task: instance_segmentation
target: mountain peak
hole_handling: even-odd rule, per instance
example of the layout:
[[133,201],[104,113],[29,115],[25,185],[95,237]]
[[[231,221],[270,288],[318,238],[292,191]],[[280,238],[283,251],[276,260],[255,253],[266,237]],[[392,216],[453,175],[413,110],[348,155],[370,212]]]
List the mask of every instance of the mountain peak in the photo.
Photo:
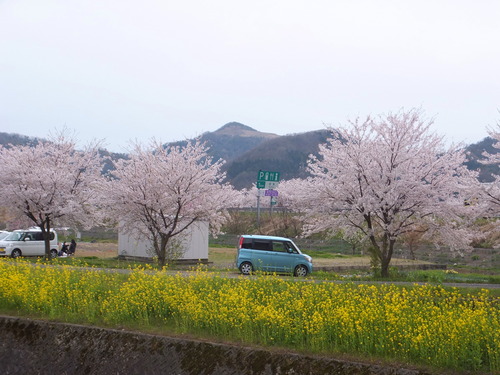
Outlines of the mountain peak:
[[217,130],[215,131],[218,132],[225,131],[238,130],[255,131],[257,131],[249,126],[242,124],[238,122],[229,122]]
[[214,134],[231,136],[250,137],[269,138],[278,137],[278,135],[271,133],[266,133],[260,132],[256,130],[249,126],[236,122],[229,122],[217,130],[212,133]]

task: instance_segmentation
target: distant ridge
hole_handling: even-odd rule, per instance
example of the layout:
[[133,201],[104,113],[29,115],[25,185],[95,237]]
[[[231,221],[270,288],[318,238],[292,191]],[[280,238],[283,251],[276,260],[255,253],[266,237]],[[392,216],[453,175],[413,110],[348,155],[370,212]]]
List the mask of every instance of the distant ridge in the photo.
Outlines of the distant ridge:
[[[256,181],[257,173],[259,169],[281,172],[281,179],[302,178],[307,177],[307,161],[310,154],[317,155],[319,144],[325,143],[331,133],[326,129],[282,136],[271,133],[260,132],[249,126],[236,122],[229,122],[213,132],[206,132],[199,137],[209,148],[209,155],[215,160],[222,159],[226,161],[223,167],[229,182],[238,189],[251,187]],[[479,180],[483,182],[492,181],[492,174],[500,174],[500,167],[496,165],[483,165],[479,161],[484,158],[481,154],[485,151],[492,153],[498,152],[492,145],[496,142],[488,136],[482,141],[466,146],[467,160],[466,164],[469,169],[479,171]],[[40,139],[17,134],[0,132],[0,145],[5,146],[9,144],[20,145],[36,145]],[[127,158],[127,154],[110,153],[102,149],[102,154],[110,157],[114,160],[122,158]],[[174,145],[184,146],[189,140],[169,143],[165,146]],[[105,166],[105,172],[112,167],[108,162]]]
[[0,145],[6,146],[10,144],[15,146],[19,145],[23,146],[27,145],[31,146],[35,146],[39,141],[43,141],[43,139],[34,137],[26,136],[14,133],[8,133],[0,132]]
[[[221,159],[228,161],[235,159],[269,139],[279,138],[280,136],[276,134],[260,132],[246,125],[236,122],[230,122],[213,132],[208,132],[204,133],[199,137],[200,141],[205,143],[209,148],[208,154],[215,160]],[[176,142],[166,144],[169,145],[177,145],[181,146],[187,144],[188,140]]]

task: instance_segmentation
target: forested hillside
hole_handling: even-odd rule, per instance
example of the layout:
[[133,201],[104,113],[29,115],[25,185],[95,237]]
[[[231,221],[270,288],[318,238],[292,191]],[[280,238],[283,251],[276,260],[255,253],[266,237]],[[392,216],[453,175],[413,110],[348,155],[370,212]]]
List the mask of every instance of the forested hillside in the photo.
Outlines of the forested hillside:
[[492,138],[488,137],[477,143],[472,144],[467,147],[468,156],[468,160],[469,160],[466,164],[469,169],[479,171],[479,180],[483,182],[489,182],[493,181],[492,174],[500,174],[500,165],[485,165],[479,162],[484,159],[483,154],[484,152],[493,153],[493,154],[499,151],[493,147],[495,142]]
[[13,133],[6,133],[0,132],[0,145],[6,145],[10,144],[15,145],[35,145],[38,141],[39,140],[35,137],[31,137]]
[[257,172],[261,170],[275,171],[280,172],[282,179],[303,178],[307,177],[306,165],[309,155],[313,154],[317,155],[319,144],[324,143],[330,135],[330,132],[326,130],[321,130],[292,135],[283,136],[266,141],[226,164],[225,168],[228,180],[238,189],[249,187],[256,182]]

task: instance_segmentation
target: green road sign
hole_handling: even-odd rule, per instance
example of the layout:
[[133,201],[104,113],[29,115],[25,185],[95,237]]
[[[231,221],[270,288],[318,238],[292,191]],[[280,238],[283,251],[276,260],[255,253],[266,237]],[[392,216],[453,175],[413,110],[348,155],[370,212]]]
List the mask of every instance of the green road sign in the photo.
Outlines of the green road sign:
[[258,175],[257,182],[262,181],[267,182],[265,181],[278,182],[280,179],[280,172],[262,171],[261,169],[258,173]]
[[278,172],[264,171],[260,170],[258,173],[257,184],[257,188],[260,189],[274,189],[278,186],[280,178],[280,173]]

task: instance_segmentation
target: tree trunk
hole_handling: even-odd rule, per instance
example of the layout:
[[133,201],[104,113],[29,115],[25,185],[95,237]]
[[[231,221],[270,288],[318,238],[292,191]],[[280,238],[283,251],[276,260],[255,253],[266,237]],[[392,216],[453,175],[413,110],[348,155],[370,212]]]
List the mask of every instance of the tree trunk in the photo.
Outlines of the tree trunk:
[[51,261],[52,260],[50,244],[50,222],[48,218],[45,221],[40,227],[44,241],[45,251],[45,255],[44,259],[47,261]]
[[414,247],[417,247],[412,243],[414,242],[410,242],[409,247],[410,255],[412,260],[416,260],[416,258],[415,254]]
[[384,248],[382,252],[381,253],[381,277],[386,278],[390,277],[389,276],[389,267],[393,252],[395,241],[396,240],[392,239],[387,242],[386,240],[384,243]]
[[157,232],[154,227],[148,229],[151,235],[150,239],[151,239],[153,247],[154,253],[156,255],[158,262],[158,268],[161,269],[165,266],[168,260],[167,248],[172,236]]
[[160,239],[159,250],[157,254],[158,256],[158,263],[159,269],[162,269],[166,264],[166,250],[168,242],[168,238],[167,238],[163,235],[160,234]]
[[389,277],[389,268],[390,260],[387,259],[387,257],[382,257],[381,262],[381,277],[385,278]]

